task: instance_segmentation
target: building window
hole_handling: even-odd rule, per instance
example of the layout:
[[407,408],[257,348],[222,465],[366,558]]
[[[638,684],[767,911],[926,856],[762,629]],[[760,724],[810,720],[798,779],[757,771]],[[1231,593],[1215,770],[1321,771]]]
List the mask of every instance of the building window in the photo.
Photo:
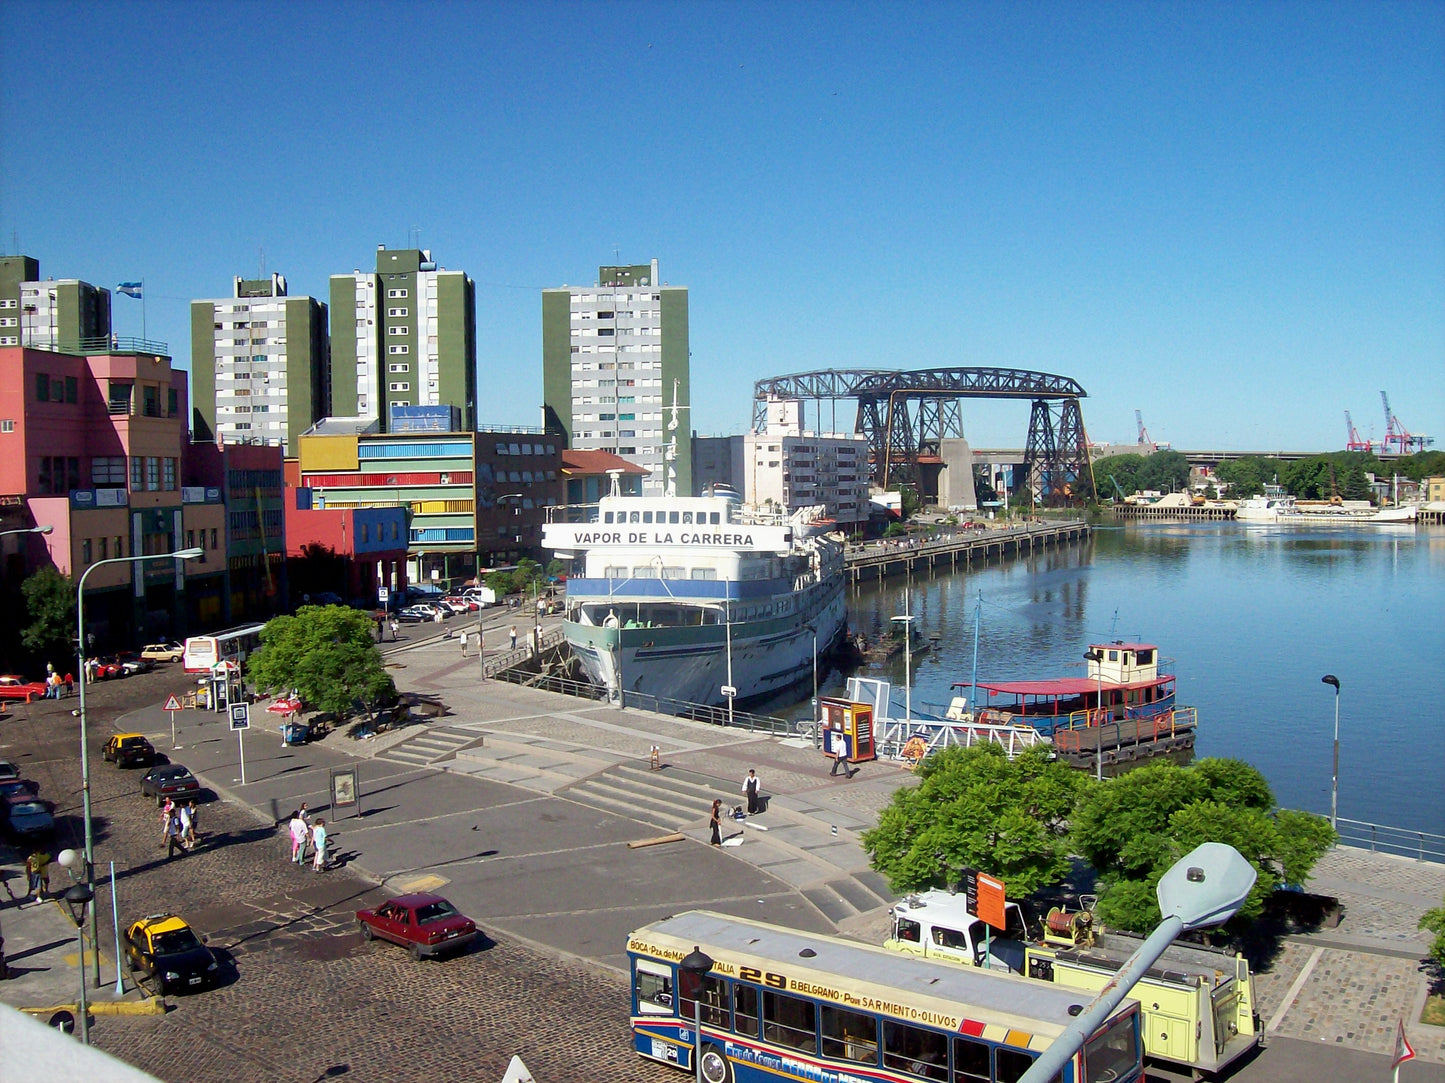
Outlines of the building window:
[[360,526],[360,541],[364,544],[369,543],[369,525],[363,522]]
[[395,336],[406,335],[408,332],[408,328],[400,325],[392,325],[388,327],[388,334]]
[[35,376],[35,397],[37,402],[44,402],[49,400],[50,392],[50,378],[48,374],[44,373],[37,373]]
[[163,459],[163,489],[166,491],[173,491],[176,489],[177,459],[173,457],[167,457]]
[[388,309],[388,316],[395,318],[406,318],[409,314],[409,309],[402,307],[394,307]]
[[68,404],[78,404],[78,378],[66,376],[64,380],[64,401]]
[[405,373],[409,372],[409,363],[396,363],[389,365],[388,370],[391,373]]
[[147,491],[160,491],[160,461],[158,457],[150,456],[145,458],[145,478]]
[[388,353],[394,355],[409,354],[409,344],[394,344],[388,346]]
[[177,389],[172,388],[168,390],[167,398],[168,416],[173,417],[177,416],[179,412],[178,393]]
[[210,546],[212,550],[218,549],[218,535],[217,528],[211,528],[210,533]]
[[123,536],[114,536],[113,556],[118,558],[126,556],[124,549],[123,540]]
[[389,384],[389,390],[393,392],[406,392],[410,390],[410,386],[409,383],[401,382],[393,382]]
[[133,385],[130,383],[112,382],[109,386],[108,410],[111,415],[129,415],[131,411],[131,402]]
[[88,565],[92,563],[92,540],[87,538],[82,541],[82,547],[81,558],[83,564]]
[[187,548],[195,548],[196,544],[195,537],[196,531],[193,529],[188,529],[187,532],[187,543],[186,541]]
[[109,538],[104,536],[99,539],[99,556],[102,560],[107,559]]
[[408,295],[408,290],[405,288],[392,288],[394,289],[389,289],[387,294],[388,298],[406,298]]
[[15,431],[15,423],[13,419],[6,419],[4,420],[0,420],[0,433],[11,433]]

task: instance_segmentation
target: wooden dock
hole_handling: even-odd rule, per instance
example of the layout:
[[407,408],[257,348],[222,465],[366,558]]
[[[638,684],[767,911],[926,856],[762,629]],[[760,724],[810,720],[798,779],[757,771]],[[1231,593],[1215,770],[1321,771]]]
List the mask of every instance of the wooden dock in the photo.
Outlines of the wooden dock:
[[1076,767],[1092,768],[1098,763],[1111,766],[1192,749],[1197,731],[1197,716],[1193,707],[1182,707],[1156,719],[1128,719],[1099,725],[1056,730],[1052,738],[1056,756]]
[[882,583],[889,576],[926,570],[945,565],[950,572],[1007,556],[1024,556],[1079,541],[1090,536],[1091,528],[1083,521],[1066,521],[1057,523],[1031,523],[1002,530],[962,528],[948,528],[949,532],[922,538],[889,539],[849,547],[846,554],[847,573],[852,584],[857,585],[866,577]]

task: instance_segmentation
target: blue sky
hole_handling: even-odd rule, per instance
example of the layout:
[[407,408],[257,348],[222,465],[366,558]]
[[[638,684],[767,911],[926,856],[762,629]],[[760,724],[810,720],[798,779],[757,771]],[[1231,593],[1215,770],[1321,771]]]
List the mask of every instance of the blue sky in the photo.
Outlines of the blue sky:
[[[1187,448],[1329,449],[1344,446],[1346,408],[1364,435],[1383,436],[1382,387],[1408,428],[1445,438],[1445,3],[994,3],[0,4],[0,251],[38,257],[44,275],[103,284],[145,278],[147,332],[189,363],[189,299],[228,295],[233,275],[279,270],[295,293],[327,298],[329,274],[374,267],[375,246],[420,246],[475,278],[483,422],[536,424],[541,402],[540,289],[594,282],[599,264],[660,259],[663,280],[690,288],[694,428],[706,434],[746,429],[755,379],[818,368],[992,366],[1039,369],[1079,380],[1090,438],[1133,442],[1138,408],[1154,439]],[[1027,406],[972,401],[963,420],[976,445],[1023,445]],[[117,332],[140,334],[141,304],[115,298]]]

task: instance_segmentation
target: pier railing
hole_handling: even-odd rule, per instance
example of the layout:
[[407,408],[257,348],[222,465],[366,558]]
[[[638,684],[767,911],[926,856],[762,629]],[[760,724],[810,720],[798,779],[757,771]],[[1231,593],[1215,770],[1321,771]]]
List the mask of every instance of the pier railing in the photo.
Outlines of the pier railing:
[[1418,860],[1445,863],[1445,835],[1416,831],[1339,817],[1336,822],[1340,843],[1369,849],[1370,851],[1414,858]]

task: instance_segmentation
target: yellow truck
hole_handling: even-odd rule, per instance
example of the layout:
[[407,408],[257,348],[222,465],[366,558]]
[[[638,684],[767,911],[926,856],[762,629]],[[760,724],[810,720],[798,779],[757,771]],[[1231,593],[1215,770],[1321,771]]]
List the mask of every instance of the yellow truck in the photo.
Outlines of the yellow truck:
[[[1094,921],[1090,910],[1051,910],[1039,938],[1029,939],[1023,913],[1017,903],[1006,903],[1006,929],[997,932],[969,911],[965,895],[931,890],[908,896],[892,908],[893,929],[884,946],[893,950],[1015,973],[1094,994],[1110,981],[1143,941],[1133,935],[1103,931]],[[1141,1022],[1146,1056],[1188,1068],[1196,1079],[1218,1073],[1259,1043],[1261,1028],[1256,1016],[1250,969],[1244,957],[1216,948],[1175,942],[1128,994],[1141,1003]]]

